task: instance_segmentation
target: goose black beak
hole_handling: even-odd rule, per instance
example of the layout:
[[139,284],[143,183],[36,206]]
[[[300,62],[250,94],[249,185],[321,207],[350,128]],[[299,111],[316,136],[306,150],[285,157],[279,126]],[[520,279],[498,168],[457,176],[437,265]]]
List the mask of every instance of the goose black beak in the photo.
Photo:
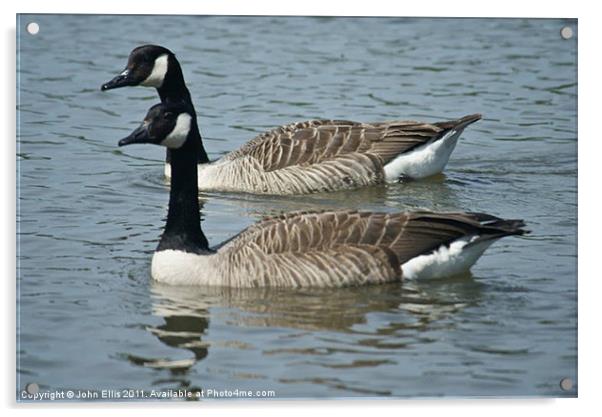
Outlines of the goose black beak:
[[151,139],[149,135],[148,129],[146,124],[143,124],[136,129],[128,136],[122,139],[118,142],[118,146],[123,146],[131,144],[140,143],[152,143]]
[[101,86],[101,91],[104,91],[118,88],[128,86],[133,86],[137,84],[132,78],[129,71],[125,69],[125,71],[115,77]]

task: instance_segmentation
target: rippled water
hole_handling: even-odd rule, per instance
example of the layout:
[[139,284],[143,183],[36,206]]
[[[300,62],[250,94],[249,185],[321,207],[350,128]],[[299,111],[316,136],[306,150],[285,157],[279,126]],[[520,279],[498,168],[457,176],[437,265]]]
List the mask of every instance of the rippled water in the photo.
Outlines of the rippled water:
[[[34,381],[42,389],[229,389],[274,390],[276,397],[439,396],[575,396],[577,390],[561,391],[558,382],[566,376],[576,381],[576,238],[577,180],[576,40],[561,40],[559,30],[566,23],[577,29],[575,20],[333,18],[21,15],[19,31],[32,19],[41,25],[36,37],[20,31],[18,65],[19,96],[18,179],[18,389]],[[203,229],[214,245],[266,215],[288,210],[340,207],[395,211],[417,208],[482,211],[505,217],[526,219],[531,236],[506,238],[492,246],[467,277],[353,289],[312,291],[237,290],[167,287],[149,281],[149,264],[166,216],[168,188],[162,177],[163,149],[149,146],[120,149],[115,144],[138,124],[148,108],[158,100],[154,90],[139,88],[100,92],[98,87],[123,68],[131,48],[149,42],[165,45],[177,52],[195,103],[206,148],[213,159],[236,148],[262,130],[293,121],[323,117],[369,121],[402,118],[436,121],[481,112],[486,117],[466,130],[444,174],[428,180],[332,194],[282,198],[234,194],[202,194]]]

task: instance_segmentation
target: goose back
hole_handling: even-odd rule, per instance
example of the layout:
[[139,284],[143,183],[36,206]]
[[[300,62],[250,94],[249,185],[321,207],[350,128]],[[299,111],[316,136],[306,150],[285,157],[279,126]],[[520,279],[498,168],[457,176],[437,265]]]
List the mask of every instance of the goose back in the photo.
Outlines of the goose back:
[[312,120],[283,126],[264,133],[251,140],[240,149],[229,154],[229,158],[234,159],[244,156],[251,156],[259,162],[265,171],[271,171],[293,166],[316,164],[339,156],[358,153],[363,154],[368,153],[379,157],[382,164],[388,163],[398,155],[430,141],[440,135],[445,129],[436,125],[409,121],[395,121],[375,123],[363,123],[341,120]]

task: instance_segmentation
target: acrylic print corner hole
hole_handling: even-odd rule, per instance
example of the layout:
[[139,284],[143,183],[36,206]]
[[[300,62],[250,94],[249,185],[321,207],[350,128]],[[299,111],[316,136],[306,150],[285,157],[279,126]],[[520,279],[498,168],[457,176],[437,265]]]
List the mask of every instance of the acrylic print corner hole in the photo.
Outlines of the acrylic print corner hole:
[[567,40],[572,38],[574,34],[573,33],[573,29],[569,26],[564,26],[560,31],[561,38]]
[[26,31],[31,35],[36,35],[39,33],[40,29],[40,27],[38,23],[36,22],[31,22],[26,25]]
[[[17,399],[22,402],[179,400],[511,397],[577,397],[577,19],[451,18],[20,14],[17,35],[17,257]],[[562,40],[562,27],[572,28],[572,40]]]
[[569,391],[573,389],[574,384],[572,379],[570,378],[563,378],[560,382],[560,386],[563,391]]

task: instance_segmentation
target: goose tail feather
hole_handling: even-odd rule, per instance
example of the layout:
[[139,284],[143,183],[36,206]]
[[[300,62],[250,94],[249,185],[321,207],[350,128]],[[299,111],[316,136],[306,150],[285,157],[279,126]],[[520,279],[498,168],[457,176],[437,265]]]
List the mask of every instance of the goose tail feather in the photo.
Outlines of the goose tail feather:
[[476,113],[478,114],[474,114],[468,115],[456,120],[441,122],[434,123],[434,125],[439,127],[445,130],[452,130],[461,131],[469,125],[477,121],[482,119],[482,114]]

